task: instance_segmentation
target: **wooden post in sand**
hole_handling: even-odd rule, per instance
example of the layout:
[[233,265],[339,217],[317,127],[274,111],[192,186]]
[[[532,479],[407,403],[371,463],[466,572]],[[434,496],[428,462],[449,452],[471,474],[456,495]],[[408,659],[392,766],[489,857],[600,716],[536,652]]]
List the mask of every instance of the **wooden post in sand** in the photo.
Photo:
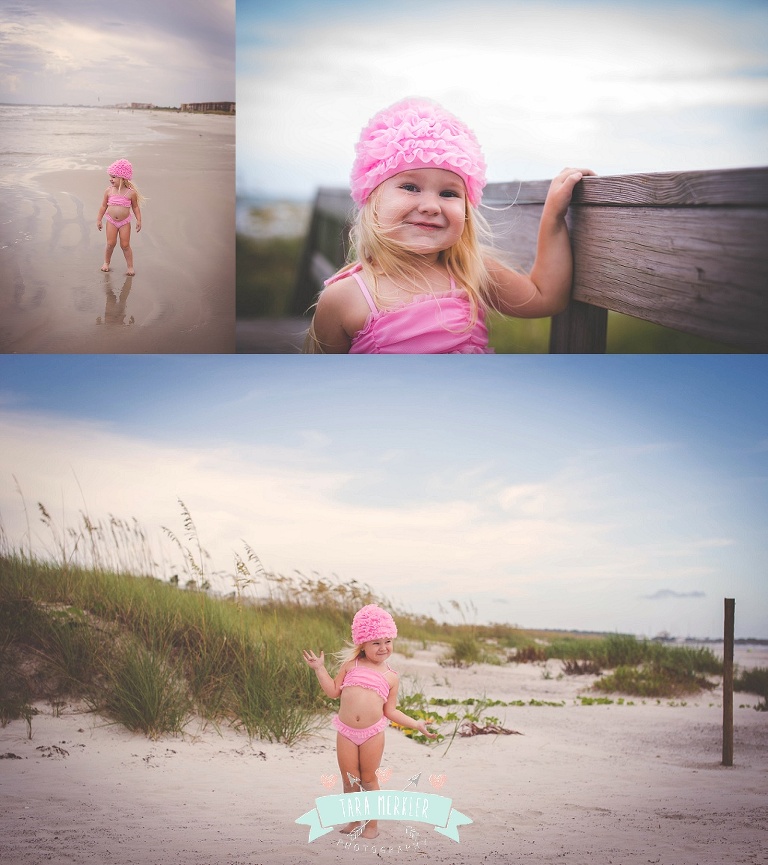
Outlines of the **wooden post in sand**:
[[724,598],[724,650],[723,665],[723,733],[722,766],[733,766],[733,667],[734,645],[734,619],[735,599]]

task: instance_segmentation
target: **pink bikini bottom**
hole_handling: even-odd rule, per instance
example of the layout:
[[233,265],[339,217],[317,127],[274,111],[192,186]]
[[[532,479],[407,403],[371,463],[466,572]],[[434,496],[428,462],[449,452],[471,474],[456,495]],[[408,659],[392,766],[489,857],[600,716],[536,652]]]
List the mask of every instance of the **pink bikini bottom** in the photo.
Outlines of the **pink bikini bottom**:
[[375,735],[384,730],[388,725],[388,719],[384,716],[376,723],[366,728],[354,728],[347,725],[339,720],[337,715],[332,718],[332,724],[340,734],[354,743],[359,746]]
[[118,229],[124,225],[129,223],[131,218],[130,213],[124,220],[117,221],[106,212],[105,216],[108,221],[118,228]]

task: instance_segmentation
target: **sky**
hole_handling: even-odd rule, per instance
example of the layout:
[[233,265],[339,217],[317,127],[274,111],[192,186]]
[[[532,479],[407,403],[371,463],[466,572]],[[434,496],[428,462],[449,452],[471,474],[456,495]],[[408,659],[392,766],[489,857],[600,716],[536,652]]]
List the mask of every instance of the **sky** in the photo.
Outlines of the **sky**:
[[594,0],[525,0],[422,0],[417,5],[403,0],[312,2],[308,0],[239,0],[237,6],[238,194],[311,199],[319,186],[346,187],[359,131],[377,111],[409,95],[435,98],[475,130],[486,156],[489,182],[548,179],[567,165],[590,168],[602,175],[644,172],[719,169],[766,165],[768,130],[768,4],[761,0]]
[[0,7],[0,102],[27,104],[109,105],[130,102],[150,103],[161,106],[177,106],[185,102],[235,100],[235,0],[161,0],[132,0],[128,3],[99,3],[92,0],[5,0]]
[[[503,622],[521,626],[716,638],[722,635],[723,597],[735,597],[737,637],[768,637],[766,518],[768,514],[768,359],[763,356],[500,356],[495,358],[375,357],[346,358],[303,356],[8,356],[0,357],[0,522],[7,546],[27,549],[27,520],[38,554],[52,549],[52,535],[40,521],[36,503],[42,502],[60,529],[79,526],[81,511],[95,522],[111,515],[141,524],[154,545],[168,543],[161,526],[184,537],[180,499],[192,515],[202,546],[211,554],[207,573],[231,574],[247,543],[271,572],[366,583],[399,609],[448,621]],[[232,591],[231,578],[217,577],[216,589]]]

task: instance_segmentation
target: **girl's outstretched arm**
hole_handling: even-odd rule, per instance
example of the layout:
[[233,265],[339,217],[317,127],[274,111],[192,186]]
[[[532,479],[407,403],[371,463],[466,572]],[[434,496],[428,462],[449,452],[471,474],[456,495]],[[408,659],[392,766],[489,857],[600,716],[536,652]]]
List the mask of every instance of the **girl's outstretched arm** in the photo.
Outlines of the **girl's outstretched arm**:
[[585,176],[595,174],[590,169],[565,168],[551,183],[544,206],[539,227],[536,257],[529,275],[515,273],[494,260],[486,262],[496,286],[498,303],[494,304],[499,311],[508,315],[527,318],[551,316],[560,312],[567,306],[572,285],[573,265],[571,245],[565,218],[576,184]]
[[417,730],[428,738],[436,738],[437,734],[430,732],[427,728],[427,721],[414,719],[408,716],[404,713],[396,708],[397,702],[397,695],[399,686],[399,682],[391,688],[388,698],[383,707],[383,713],[389,720],[398,725],[404,727]]
[[304,650],[303,655],[304,659],[311,668],[315,670],[319,682],[323,690],[330,698],[335,699],[339,697],[341,692],[340,681],[344,667],[340,671],[336,681],[331,677],[324,665],[324,654],[321,650],[320,656],[316,656],[312,650]]

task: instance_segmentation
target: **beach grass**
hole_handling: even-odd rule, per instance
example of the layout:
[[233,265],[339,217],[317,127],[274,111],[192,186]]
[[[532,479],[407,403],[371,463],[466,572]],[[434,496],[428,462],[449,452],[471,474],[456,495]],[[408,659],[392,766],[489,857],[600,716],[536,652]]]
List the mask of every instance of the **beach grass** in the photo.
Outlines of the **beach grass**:
[[290,308],[296,283],[299,263],[304,241],[301,237],[252,238],[238,234],[236,238],[236,314],[238,318],[283,316],[292,314]]
[[[181,557],[169,579],[153,575],[162,567],[136,519],[95,522],[83,512],[74,526],[58,526],[42,504],[37,509],[50,538],[42,554],[34,554],[29,543],[11,549],[6,541],[0,557],[0,724],[23,717],[31,725],[36,701],[48,701],[53,707],[68,698],[82,699],[91,709],[130,729],[153,737],[182,732],[194,717],[214,726],[230,723],[252,737],[291,744],[312,731],[331,708],[302,656],[303,648],[326,651],[326,665],[334,671],[332,653],[344,647],[355,610],[372,601],[390,608],[397,617],[399,635],[409,647],[442,645],[446,666],[535,662],[562,659],[564,675],[612,670],[594,683],[597,690],[643,696],[677,696],[712,686],[708,676],[722,674],[721,663],[709,649],[671,646],[618,634],[600,636],[526,631],[512,626],[472,624],[473,608],[448,602],[461,621],[452,623],[401,612],[356,579],[346,582],[295,572],[289,576],[267,572],[250,546],[235,556],[236,570],[228,576],[232,592],[215,594],[210,587],[212,573],[193,518],[181,500],[183,532],[165,534]],[[435,709],[423,700],[419,706],[404,692],[402,702],[428,715]]]
[[707,647],[672,646],[649,640],[639,640],[632,635],[612,634],[600,639],[579,639],[566,638],[553,641],[547,648],[547,657],[563,659],[563,671],[569,675],[599,674],[604,670],[612,670],[594,683],[594,688],[606,692],[617,692],[640,697],[676,697],[714,687],[714,683],[707,676],[722,676],[722,663]]
[[734,679],[734,688],[736,691],[752,693],[762,697],[762,702],[757,704],[755,708],[760,711],[768,711],[768,668],[756,667],[752,669],[739,672]]
[[[606,349],[607,353],[732,353],[734,349],[728,346],[618,313],[609,311]],[[497,353],[547,353],[549,349],[550,319],[519,319],[502,316],[493,312],[488,317],[490,336],[490,343]]]

